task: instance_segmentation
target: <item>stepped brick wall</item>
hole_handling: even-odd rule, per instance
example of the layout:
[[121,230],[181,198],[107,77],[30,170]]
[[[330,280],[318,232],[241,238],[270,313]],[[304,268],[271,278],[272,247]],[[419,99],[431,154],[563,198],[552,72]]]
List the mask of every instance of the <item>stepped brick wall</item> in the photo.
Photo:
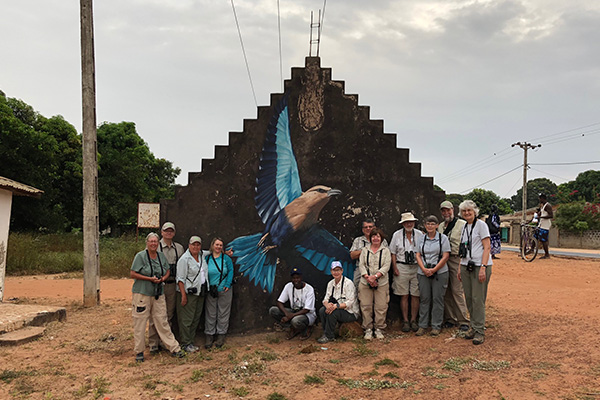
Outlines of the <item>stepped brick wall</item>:
[[[369,107],[358,105],[358,96],[344,93],[344,81],[331,81],[331,68],[321,68],[319,57],[307,57],[305,68],[293,68],[291,79],[285,81],[285,91],[289,97],[290,132],[303,191],[319,183],[340,190],[344,193],[331,200],[320,214],[320,224],[349,248],[354,237],[361,235],[361,221],[367,217],[373,217],[389,238],[399,228],[398,221],[402,212],[410,210],[420,219],[431,214],[439,215],[439,205],[444,198],[444,192],[434,191],[432,177],[421,177],[421,164],[409,162],[409,149],[396,147],[396,135],[383,133],[383,121],[369,119]],[[268,125],[275,106],[284,94],[271,94],[271,105],[258,107],[257,119],[244,121],[244,132],[230,132],[228,146],[216,146],[214,159],[202,161],[202,172],[189,174],[189,185],[176,188],[174,199],[161,201],[161,221],[173,221],[177,227],[176,240],[185,245],[190,235],[199,234],[203,240],[203,249],[207,249],[213,236],[221,236],[226,243],[239,236],[262,232],[264,228],[255,208],[254,189],[259,160]],[[242,332],[266,327],[272,324],[267,309],[275,303],[282,288],[289,280],[290,265],[282,261],[277,269],[273,293],[267,293],[236,271],[230,332]],[[323,298],[326,284],[331,278],[300,259],[296,263],[304,270],[304,279],[316,288],[318,309]],[[392,296],[388,317],[393,320],[399,317],[399,300]]]

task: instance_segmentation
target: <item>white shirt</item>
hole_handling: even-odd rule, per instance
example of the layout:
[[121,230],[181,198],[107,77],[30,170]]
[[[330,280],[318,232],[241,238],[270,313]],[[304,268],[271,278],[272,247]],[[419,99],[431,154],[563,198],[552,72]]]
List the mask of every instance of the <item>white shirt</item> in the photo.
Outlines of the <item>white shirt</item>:
[[550,206],[551,207],[549,203],[547,201],[542,208],[540,217],[539,222],[539,228],[547,230],[550,230],[550,228],[552,224],[551,218],[543,218],[550,215],[549,214],[546,209],[546,207]]
[[188,289],[195,287],[197,290],[196,295],[200,294],[201,287],[207,280],[208,275],[205,257],[209,252],[207,251],[200,251],[198,256],[199,260],[198,262],[194,259],[188,249],[179,259],[177,264],[176,289],[179,293],[180,289],[178,283],[183,282],[187,294]]
[[482,239],[490,238],[489,228],[486,223],[476,218],[473,223],[475,226],[473,229],[472,224],[465,224],[461,236],[461,243],[471,241],[471,250],[467,247],[467,255],[465,258],[461,258],[461,265],[467,265],[470,260],[474,261],[476,265],[485,265],[489,266],[493,265],[491,253],[487,262],[482,262],[483,252],[483,248]]
[[356,292],[355,287],[352,281],[346,277],[342,277],[336,286],[334,278],[327,285],[323,305],[332,295],[337,300],[339,304],[346,304],[346,310],[358,317],[360,317],[360,311],[358,301],[356,301]]
[[[416,244],[421,240],[424,235],[421,231],[417,229],[413,229],[410,241],[406,236],[404,232],[404,227],[394,233],[391,240],[389,248],[392,254],[396,255],[396,262],[406,262],[405,257],[405,252],[413,251],[416,255],[417,251],[417,247]],[[416,266],[416,259],[415,264]]]
[[306,309],[310,312],[306,314],[309,320],[309,325],[313,325],[316,319],[315,304],[315,296],[314,289],[312,286],[305,282],[305,286],[301,289],[297,289],[294,287],[292,282],[288,282],[284,287],[277,301],[283,303],[289,301],[290,307],[294,310]]

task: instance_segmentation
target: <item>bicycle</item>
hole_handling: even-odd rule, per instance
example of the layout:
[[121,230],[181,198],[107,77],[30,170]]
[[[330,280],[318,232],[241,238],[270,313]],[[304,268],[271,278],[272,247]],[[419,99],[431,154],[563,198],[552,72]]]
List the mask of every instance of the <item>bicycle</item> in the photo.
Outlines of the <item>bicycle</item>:
[[521,224],[521,231],[520,250],[521,256],[525,261],[529,262],[533,261],[536,257],[538,252],[538,234],[539,228],[528,224]]

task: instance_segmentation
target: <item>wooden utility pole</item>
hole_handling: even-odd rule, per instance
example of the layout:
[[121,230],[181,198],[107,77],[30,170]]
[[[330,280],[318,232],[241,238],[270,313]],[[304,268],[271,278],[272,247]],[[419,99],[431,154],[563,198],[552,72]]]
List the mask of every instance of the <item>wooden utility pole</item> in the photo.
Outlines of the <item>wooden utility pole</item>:
[[521,218],[522,223],[526,223],[527,198],[527,178],[528,162],[527,153],[528,149],[533,149],[541,146],[541,144],[535,145],[530,144],[525,142],[521,143],[522,142],[512,143],[511,147],[517,146],[521,147],[524,151],[523,174],[522,200],[522,220]]
[[92,0],[80,0],[81,42],[82,82],[83,152],[83,213],[84,291],[83,300],[84,306],[100,305],[100,277],[99,254],[99,226],[97,148],[96,115],[94,43],[93,30],[93,11]]

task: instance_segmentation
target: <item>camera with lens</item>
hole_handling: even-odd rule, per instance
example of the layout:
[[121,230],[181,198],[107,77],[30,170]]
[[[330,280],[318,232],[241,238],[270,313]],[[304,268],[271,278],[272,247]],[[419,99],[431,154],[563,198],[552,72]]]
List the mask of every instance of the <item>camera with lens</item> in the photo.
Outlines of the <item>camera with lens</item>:
[[458,253],[459,257],[463,258],[467,257],[467,249],[468,242],[463,242],[465,243],[460,243],[459,247],[459,251]]
[[208,291],[208,286],[206,282],[202,284],[200,290],[200,296],[206,296],[206,295]]
[[414,251],[407,251],[409,252],[405,252],[405,263],[410,264],[415,264],[416,262],[415,254]]
[[477,265],[475,262],[471,261],[470,260],[467,264],[466,268],[468,272],[472,272]]
[[[157,301],[162,293],[162,283],[156,283],[158,284],[154,284],[154,296]],[[160,279],[162,277],[156,277]]]
[[188,288],[187,291],[188,294],[192,294],[194,295],[198,293],[198,288],[194,287],[190,287],[192,288]]
[[338,302],[336,298],[333,295],[329,297],[328,302],[332,304],[338,304]]

